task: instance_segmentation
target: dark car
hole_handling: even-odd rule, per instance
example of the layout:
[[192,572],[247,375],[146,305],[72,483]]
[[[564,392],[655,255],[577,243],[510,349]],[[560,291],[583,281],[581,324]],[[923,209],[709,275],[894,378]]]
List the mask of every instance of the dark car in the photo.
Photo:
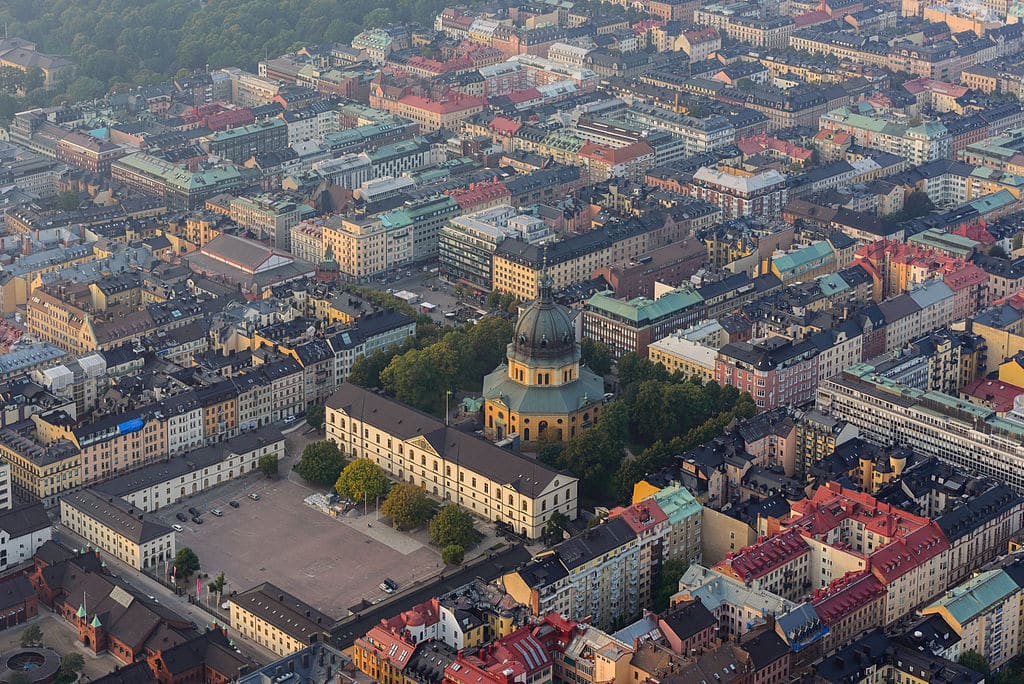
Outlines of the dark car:
[[197,515],[194,515],[191,519],[192,522],[198,525],[204,524],[202,518]]
[[193,516],[198,516],[200,513],[200,511],[194,507],[189,507],[188,509],[188,513],[189,513]]
[[231,500],[227,503],[233,508],[239,508],[240,506],[239,502],[238,502],[234,500]]
[[176,514],[176,518],[181,522],[185,522],[189,520],[189,516],[184,513],[180,512]]

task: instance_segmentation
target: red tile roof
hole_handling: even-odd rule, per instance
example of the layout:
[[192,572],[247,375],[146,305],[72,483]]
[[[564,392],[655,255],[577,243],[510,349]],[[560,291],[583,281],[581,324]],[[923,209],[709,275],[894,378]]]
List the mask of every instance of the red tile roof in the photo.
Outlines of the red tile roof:
[[786,531],[745,548],[734,554],[727,554],[726,560],[716,564],[715,569],[723,573],[746,582],[762,577],[775,570],[810,552],[810,547],[797,531]]
[[409,662],[415,649],[415,645],[404,640],[400,633],[392,632],[380,624],[372,628],[362,637],[356,639],[356,645],[367,651],[375,653],[381,659],[386,661],[398,670],[402,670]]
[[610,517],[621,516],[634,532],[638,534],[651,529],[668,520],[667,515],[653,499],[641,501],[626,508],[618,508],[610,512]]
[[851,572],[832,581],[827,588],[815,590],[811,602],[821,621],[828,625],[834,624],[886,594],[885,588],[874,575],[866,570],[858,572]]
[[998,412],[1008,412],[1014,408],[1014,398],[1024,393],[1024,388],[1019,387],[1002,381],[979,378],[960,389],[961,394],[980,400]]
[[948,550],[949,544],[941,530],[936,523],[930,522],[927,526],[912,532],[901,540],[894,541],[875,552],[870,559],[871,570],[882,583],[888,584]]

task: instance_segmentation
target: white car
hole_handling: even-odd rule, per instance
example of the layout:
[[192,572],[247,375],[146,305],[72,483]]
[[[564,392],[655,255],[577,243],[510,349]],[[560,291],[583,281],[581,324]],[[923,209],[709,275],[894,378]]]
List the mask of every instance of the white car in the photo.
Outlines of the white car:
[[172,524],[172,529],[177,532],[183,532],[184,529],[182,525],[178,524]]

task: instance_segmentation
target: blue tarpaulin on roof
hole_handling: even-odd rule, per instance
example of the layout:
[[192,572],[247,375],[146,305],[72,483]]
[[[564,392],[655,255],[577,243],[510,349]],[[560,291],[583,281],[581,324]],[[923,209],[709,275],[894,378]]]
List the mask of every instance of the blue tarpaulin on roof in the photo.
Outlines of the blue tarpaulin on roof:
[[144,424],[142,418],[135,418],[118,424],[118,434],[125,434],[141,430]]

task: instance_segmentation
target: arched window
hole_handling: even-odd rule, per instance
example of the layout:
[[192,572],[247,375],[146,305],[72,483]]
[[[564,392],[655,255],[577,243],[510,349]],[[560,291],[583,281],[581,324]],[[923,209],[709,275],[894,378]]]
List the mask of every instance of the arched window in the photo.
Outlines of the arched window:
[[540,421],[538,428],[538,433],[540,436],[544,435],[547,429],[548,425],[547,421]]

